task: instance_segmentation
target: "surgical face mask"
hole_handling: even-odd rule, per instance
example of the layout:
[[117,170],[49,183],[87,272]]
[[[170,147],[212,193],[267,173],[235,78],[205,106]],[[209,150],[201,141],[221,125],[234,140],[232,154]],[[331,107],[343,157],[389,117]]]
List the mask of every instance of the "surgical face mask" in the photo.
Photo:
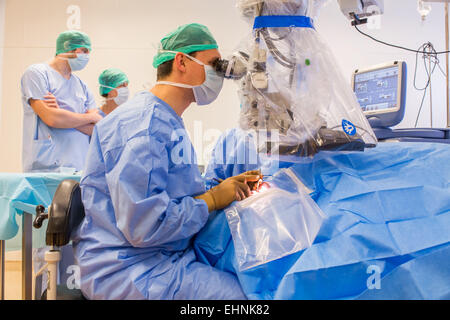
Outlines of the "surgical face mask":
[[104,85],[100,85],[103,87],[104,87],[116,90],[117,92],[117,96],[114,98],[106,98],[106,100],[112,100],[119,106],[128,101],[130,93],[129,89],[130,88],[126,87],[115,88]]
[[[188,58],[194,61],[199,64],[204,66],[205,74],[205,79],[204,83],[198,86],[194,86],[186,84],[178,83],[167,81],[159,81],[155,84],[163,84],[175,86],[185,88],[189,88],[193,90],[194,95],[197,105],[207,105],[211,103],[216,100],[223,86],[224,78],[217,73],[212,66],[207,65],[195,58],[189,55],[185,54]],[[172,51],[163,51],[166,52],[179,53]]]
[[114,98],[114,102],[119,106],[128,101],[130,93],[128,87],[123,87],[116,89],[118,93],[117,97]]
[[70,66],[72,71],[79,71],[85,68],[88,63],[90,58],[89,54],[85,54],[77,53],[77,57],[75,58],[68,59],[68,62]]

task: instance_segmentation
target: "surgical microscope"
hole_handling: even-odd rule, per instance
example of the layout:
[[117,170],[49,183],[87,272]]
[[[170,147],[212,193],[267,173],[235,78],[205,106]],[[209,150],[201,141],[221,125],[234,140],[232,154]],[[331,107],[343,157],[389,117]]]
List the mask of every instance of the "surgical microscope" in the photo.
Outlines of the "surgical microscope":
[[[361,151],[376,146],[377,139],[365,117],[362,113],[350,86],[336,67],[333,54],[314,27],[314,20],[326,0],[237,0],[237,6],[245,19],[254,24],[252,33],[240,43],[235,52],[228,59],[216,60],[215,70],[225,78],[234,80],[238,83],[241,106],[240,128],[258,135],[258,151],[303,157],[313,156],[320,151]],[[365,24],[369,16],[382,14],[384,9],[383,0],[338,0],[342,13],[355,24]]]

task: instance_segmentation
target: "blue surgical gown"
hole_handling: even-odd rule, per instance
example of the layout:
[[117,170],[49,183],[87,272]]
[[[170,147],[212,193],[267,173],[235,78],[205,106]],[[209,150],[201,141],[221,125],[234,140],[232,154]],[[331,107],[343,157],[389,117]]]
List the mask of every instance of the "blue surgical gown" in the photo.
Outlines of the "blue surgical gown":
[[224,180],[230,177],[235,176],[247,171],[260,169],[264,175],[272,175],[282,168],[287,168],[293,165],[289,157],[275,156],[259,153],[256,144],[257,137],[253,133],[242,130],[239,128],[232,128],[221,135],[215,145],[213,150],[205,173],[205,177],[208,187],[216,186],[218,178]]
[[24,172],[58,172],[61,167],[73,168],[79,171],[83,170],[90,137],[75,129],[60,129],[47,126],[32,109],[29,103],[29,99],[42,100],[49,91],[55,96],[61,109],[77,113],[83,113],[96,107],[93,94],[82,80],[73,73],[70,79],[66,79],[59,73],[47,64],[43,63],[30,66],[25,72],[21,80],[22,101],[24,110],[23,129],[23,154],[22,159]]
[[85,171],[81,181],[82,197],[86,213],[85,218],[73,237],[75,257],[81,272],[81,290],[88,299],[246,299],[235,276],[198,262],[192,247],[193,238],[207,222],[209,215],[206,202],[192,198],[205,192],[205,183],[196,164],[196,156],[182,120],[170,106],[149,92],[142,92],[110,114],[96,125],[91,140]]

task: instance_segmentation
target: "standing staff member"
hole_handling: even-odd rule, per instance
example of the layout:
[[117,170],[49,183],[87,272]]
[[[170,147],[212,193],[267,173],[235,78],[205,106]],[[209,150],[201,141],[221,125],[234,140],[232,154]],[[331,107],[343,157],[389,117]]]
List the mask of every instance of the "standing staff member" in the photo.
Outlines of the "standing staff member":
[[83,170],[88,147],[94,124],[103,118],[98,114],[93,95],[84,82],[72,72],[81,70],[88,64],[91,47],[91,41],[87,35],[78,31],[67,31],[60,34],[57,40],[56,56],[48,63],[35,64],[29,67],[22,77],[21,83],[22,99],[24,111],[23,132],[23,168],[25,172],[42,171],[59,171],[60,167],[71,168],[79,171]]
[[193,238],[206,224],[210,212],[224,208],[236,200],[241,200],[249,196],[251,192],[247,182],[259,180],[258,172],[251,172],[230,178],[208,191],[198,168],[194,149],[186,131],[181,115],[194,101],[199,105],[208,105],[216,99],[222,88],[223,80],[211,66],[220,57],[217,44],[207,27],[197,24],[190,24],[181,27],[164,38],[161,42],[163,48],[153,61],[158,73],[158,82],[151,92],[142,92],[113,112],[95,127],[88,155],[86,169],[81,182],[82,197],[86,215],[73,240],[76,259],[81,271],[81,290],[88,299],[245,299],[237,278],[230,273],[220,271],[197,261],[192,245]]

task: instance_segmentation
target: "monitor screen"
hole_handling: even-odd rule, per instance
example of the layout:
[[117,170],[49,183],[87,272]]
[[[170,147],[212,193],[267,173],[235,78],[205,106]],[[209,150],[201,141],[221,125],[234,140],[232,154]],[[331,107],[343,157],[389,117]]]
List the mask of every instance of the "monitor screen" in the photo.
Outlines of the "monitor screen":
[[391,66],[387,67],[354,74],[354,90],[362,110],[366,113],[375,113],[391,111],[399,108],[399,101],[398,97],[399,93],[399,66]]

